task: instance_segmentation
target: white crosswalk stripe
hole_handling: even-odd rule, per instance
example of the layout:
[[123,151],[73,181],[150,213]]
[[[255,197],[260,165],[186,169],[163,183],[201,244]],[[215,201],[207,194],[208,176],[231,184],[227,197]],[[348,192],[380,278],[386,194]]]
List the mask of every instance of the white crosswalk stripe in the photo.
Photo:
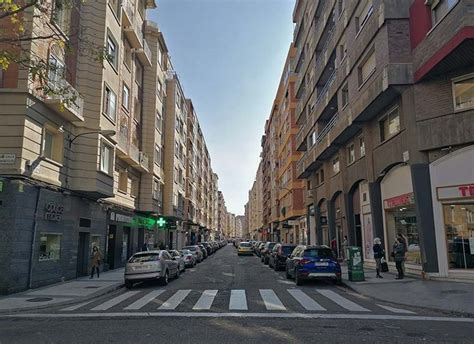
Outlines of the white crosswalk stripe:
[[126,310],[139,310],[164,292],[166,290],[159,289],[161,290],[155,290],[147,294],[143,297],[128,306],[123,309]]
[[61,311],[74,311],[84,306],[93,302],[95,300],[90,300],[85,302],[73,305],[60,310]]
[[359,305],[354,302],[343,297],[337,293],[331,290],[325,289],[317,289],[317,292],[326,297],[337,304],[343,308],[350,311],[365,312],[370,312],[370,310]]
[[408,310],[392,307],[379,304],[377,304],[377,306],[393,313],[406,314],[415,314],[417,313]]
[[191,291],[192,290],[186,289],[188,290],[179,290],[159,307],[160,310],[172,310],[176,309],[179,304],[188,296]]
[[229,305],[229,310],[248,310],[245,290],[231,290],[231,293]]
[[282,311],[286,310],[286,308],[282,303],[278,297],[273,290],[269,289],[260,289],[260,294],[264,302],[265,306],[267,310],[278,310]]
[[217,294],[218,290],[205,290],[195,305],[194,304],[193,310],[208,310],[210,309],[215,298]]
[[326,311],[326,309],[319,304],[301,290],[299,289],[287,289],[288,293],[294,298],[295,298],[302,307],[309,311]]
[[131,297],[139,293],[139,291],[129,291],[125,293],[118,296],[99,305],[91,309],[93,311],[100,311],[107,310],[122,302]]

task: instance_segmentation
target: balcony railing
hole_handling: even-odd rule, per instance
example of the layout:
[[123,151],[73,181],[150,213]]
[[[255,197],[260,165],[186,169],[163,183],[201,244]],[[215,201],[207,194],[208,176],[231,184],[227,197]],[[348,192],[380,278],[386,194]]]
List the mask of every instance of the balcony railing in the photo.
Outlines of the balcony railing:
[[316,102],[316,105],[320,103],[320,102],[326,94],[330,86],[331,86],[335,79],[336,73],[336,69],[334,69],[328,80],[321,91],[318,95]]
[[56,111],[59,115],[72,122],[84,121],[83,114],[83,105],[84,101],[77,90],[63,78],[59,77],[48,79],[47,85],[48,91],[45,96],[45,103]]
[[323,129],[318,136],[316,140],[316,144],[318,144],[322,142],[322,141],[325,137],[336,124],[338,122],[339,118],[339,113],[336,113],[326,125]]
[[140,61],[143,65],[151,66],[152,64],[152,54],[148,44],[146,40],[144,38],[142,42],[143,48],[136,49],[137,56]]
[[122,19],[124,19],[129,22],[123,24],[129,24],[129,25],[133,22],[134,18],[134,13],[133,6],[130,0],[122,0],[122,7],[125,13],[128,18],[123,18],[122,16]]

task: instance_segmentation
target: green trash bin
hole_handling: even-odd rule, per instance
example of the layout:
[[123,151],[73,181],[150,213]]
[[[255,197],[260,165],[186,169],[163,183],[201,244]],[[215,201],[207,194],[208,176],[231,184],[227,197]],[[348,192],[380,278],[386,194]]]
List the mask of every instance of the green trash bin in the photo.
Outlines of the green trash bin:
[[351,281],[363,281],[365,280],[361,247],[351,246],[347,248],[348,264],[348,279]]

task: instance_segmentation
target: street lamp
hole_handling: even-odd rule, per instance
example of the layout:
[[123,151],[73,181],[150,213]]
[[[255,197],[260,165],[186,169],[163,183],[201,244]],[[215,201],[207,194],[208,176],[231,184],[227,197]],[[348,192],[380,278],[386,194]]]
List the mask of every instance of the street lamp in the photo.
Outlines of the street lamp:
[[99,128],[99,129],[92,131],[81,133],[77,135],[75,135],[71,138],[70,136],[69,139],[69,148],[71,148],[72,144],[78,137],[90,134],[94,134],[98,133],[102,135],[107,138],[109,138],[117,133],[116,132],[115,130],[103,130]]

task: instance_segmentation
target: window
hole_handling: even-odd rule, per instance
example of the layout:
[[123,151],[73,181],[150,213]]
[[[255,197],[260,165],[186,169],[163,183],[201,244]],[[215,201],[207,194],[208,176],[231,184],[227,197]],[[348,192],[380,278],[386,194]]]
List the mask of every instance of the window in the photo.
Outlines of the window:
[[360,155],[361,157],[365,156],[365,142],[363,137],[359,137],[359,141]]
[[158,165],[159,166],[161,166],[161,147],[157,144],[155,144],[154,161],[154,163]]
[[337,157],[333,159],[333,170],[334,174],[337,174],[340,170],[340,168],[339,157]]
[[60,256],[61,242],[61,235],[57,234],[50,234],[42,233],[40,237],[39,256],[39,261],[44,261],[59,260]]
[[350,144],[347,148],[347,161],[348,165],[354,163],[355,159],[355,151],[354,144]]
[[178,172],[178,167],[175,167],[174,170],[174,182],[177,183],[178,183],[179,179],[178,181],[179,170]]
[[64,79],[65,67],[64,62],[59,59],[59,58],[52,54],[50,54],[49,59],[48,80],[51,83],[57,83],[63,80]]
[[61,162],[63,153],[63,137],[61,133],[52,129],[48,128],[44,128],[43,132],[42,149],[41,155],[46,158],[53,160],[57,162]]
[[375,70],[376,66],[375,53],[374,47],[372,47],[358,68],[359,80],[359,86],[363,85],[365,82],[371,75]]
[[120,0],[109,0],[109,4],[116,17],[119,17],[121,2]]
[[153,199],[157,200],[161,200],[160,193],[160,184],[158,180],[156,179],[154,179],[153,182],[153,191],[152,195]]
[[61,31],[67,35],[69,35],[70,31],[71,21],[71,12],[73,4],[65,1],[56,0],[54,3],[54,7],[52,20],[61,30]]
[[346,42],[344,41],[342,41],[339,46],[339,51],[340,61],[343,61],[346,57],[347,53],[347,49]]
[[360,32],[368,20],[370,16],[373,12],[373,5],[372,0],[367,0],[361,9],[361,10],[358,16],[357,15],[355,19],[356,25],[356,32]]
[[163,96],[163,86],[161,81],[158,77],[157,82],[157,95],[158,95],[161,100]]
[[162,116],[157,110],[156,115],[155,128],[159,130],[161,133],[162,129]]
[[111,174],[112,163],[113,155],[113,147],[109,146],[103,142],[101,143],[100,158],[100,171],[105,172],[103,173]]
[[103,111],[108,117],[114,121],[116,120],[116,95],[107,84],[104,87],[104,100]]
[[177,193],[174,193],[173,196],[173,206],[177,207],[178,205],[178,197]]
[[320,183],[323,183],[324,181],[324,169],[321,169],[320,172]]
[[132,49],[130,44],[126,38],[124,41],[124,63],[126,67],[127,67],[129,71],[131,70],[132,60]]
[[126,193],[128,192],[128,175],[126,171],[119,171],[118,188],[119,191]]
[[345,108],[348,104],[349,99],[348,92],[348,85],[347,83],[342,87],[341,92],[341,98],[342,108]]
[[114,68],[117,68],[118,58],[118,51],[117,44],[114,38],[113,38],[109,33],[107,37],[106,52],[106,58],[111,64]]
[[128,112],[129,108],[129,105],[130,91],[128,86],[124,83],[123,85],[122,96],[122,105]]
[[175,142],[175,156],[178,157],[179,157],[179,143],[177,142]]
[[180,167],[178,170],[178,178],[179,184],[183,185],[184,184],[184,180],[183,171]]
[[338,16],[341,16],[343,12],[344,9],[343,0],[338,0],[337,2]]
[[139,191],[139,180],[136,178],[132,178],[131,181],[131,188],[130,195],[135,198],[138,197]]
[[433,4],[431,10],[432,8],[432,17],[433,25],[435,25],[441,21],[449,12],[459,1],[460,0],[440,0],[436,1],[432,1]]
[[135,62],[136,69],[135,78],[136,83],[140,86],[142,85],[143,71],[143,69],[140,63],[139,63],[137,59]]
[[461,110],[470,108],[474,108],[474,75],[470,76],[472,77],[462,79],[457,81],[453,81],[453,90],[454,96],[455,110]]
[[379,124],[380,126],[380,130],[381,140],[382,142],[388,139],[396,134],[400,131],[400,122],[399,111],[398,107],[394,109],[391,112],[381,120]]
[[157,53],[157,60],[160,66],[163,67],[163,53],[160,46],[158,44]]

